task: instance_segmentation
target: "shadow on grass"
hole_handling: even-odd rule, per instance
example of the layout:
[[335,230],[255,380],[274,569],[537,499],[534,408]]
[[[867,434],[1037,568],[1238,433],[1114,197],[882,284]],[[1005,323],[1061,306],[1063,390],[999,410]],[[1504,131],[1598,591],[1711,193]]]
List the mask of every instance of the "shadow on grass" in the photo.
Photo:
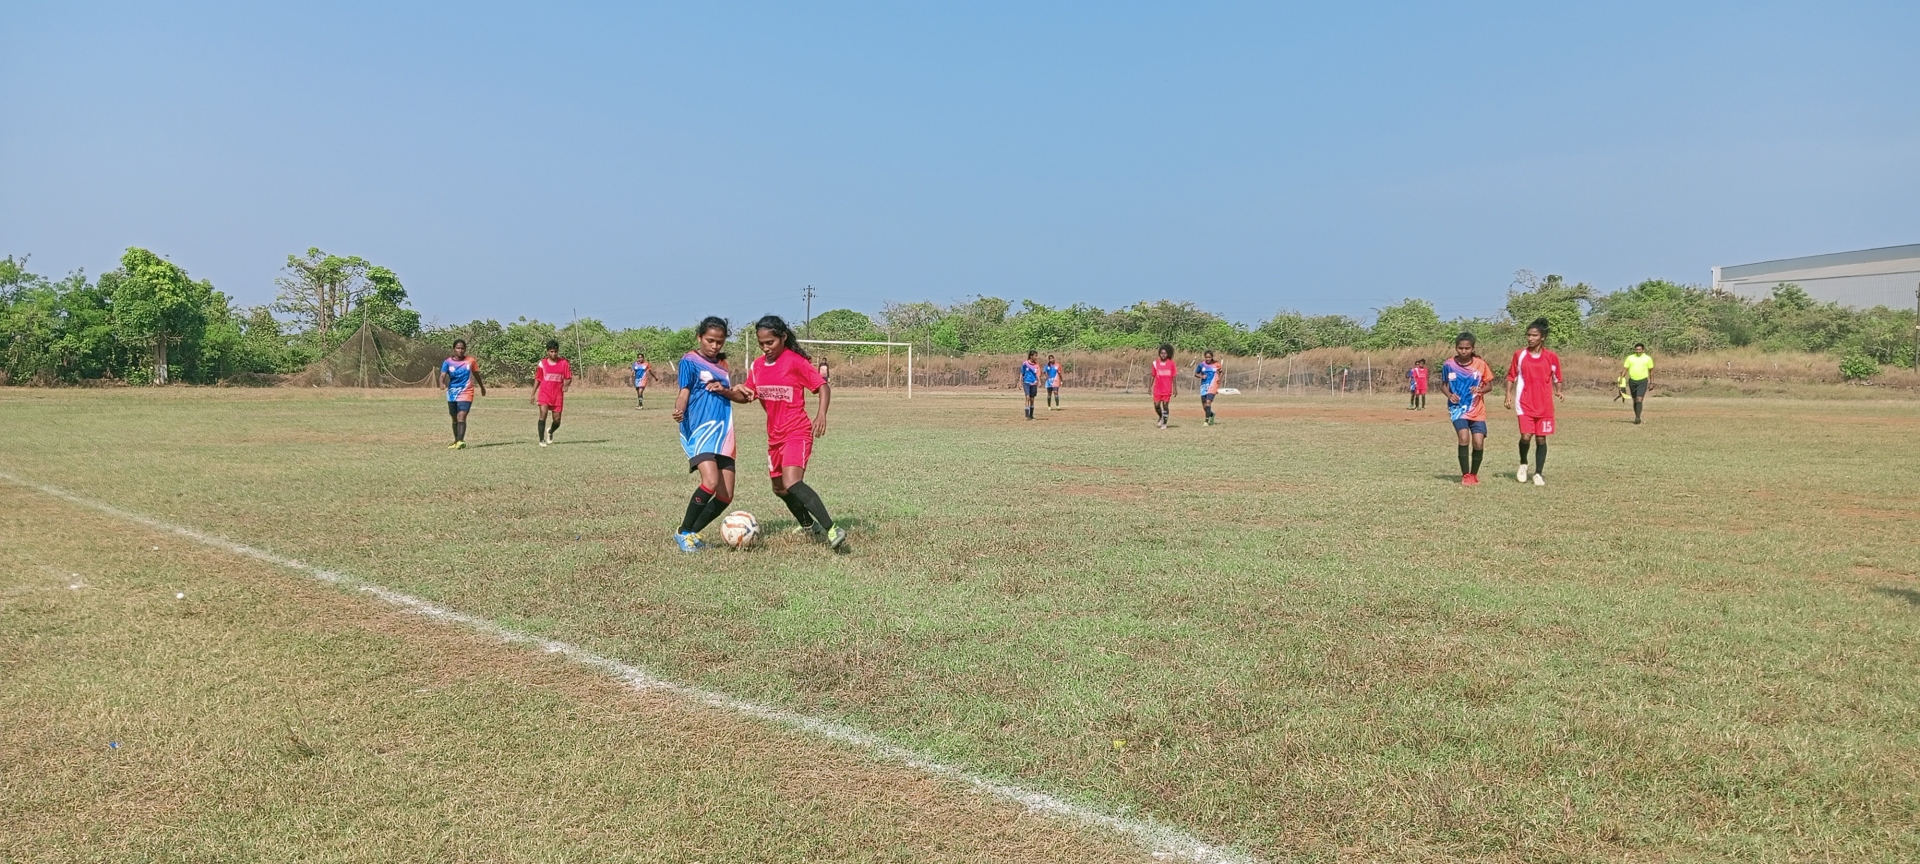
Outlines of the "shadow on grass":
[[1872,589],[1874,592],[1886,596],[1906,600],[1909,604],[1920,607],[1920,592],[1913,589],[1890,587],[1879,587]]
[[526,444],[529,442],[517,441],[503,441],[499,442],[494,442],[474,444],[472,443],[468,444],[466,449],[473,449],[504,446],[516,446]]
[[609,443],[611,439],[592,439],[590,440],[580,440],[554,441],[551,446],[561,446],[579,444],[598,444]]

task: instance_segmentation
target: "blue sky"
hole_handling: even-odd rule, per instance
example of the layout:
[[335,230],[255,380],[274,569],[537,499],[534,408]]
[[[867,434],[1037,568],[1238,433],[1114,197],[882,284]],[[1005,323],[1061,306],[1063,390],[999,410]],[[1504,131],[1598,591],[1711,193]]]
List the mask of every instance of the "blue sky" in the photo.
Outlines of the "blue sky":
[[580,4],[119,4],[10,2],[0,84],[0,254],[30,254],[38,272],[109,269],[126,245],[152,247],[246,304],[268,302],[285,256],[315,246],[392,266],[429,319],[596,316],[614,325],[687,324],[702,314],[797,314],[803,284],[817,289],[816,309],[987,294],[1056,304],[1185,299],[1251,323],[1284,308],[1360,315],[1409,295],[1432,299],[1445,316],[1495,312],[1516,269],[1558,273],[1610,290],[1650,276],[1703,283],[1712,265],[1920,241],[1920,3],[1297,4],[1164,3]]

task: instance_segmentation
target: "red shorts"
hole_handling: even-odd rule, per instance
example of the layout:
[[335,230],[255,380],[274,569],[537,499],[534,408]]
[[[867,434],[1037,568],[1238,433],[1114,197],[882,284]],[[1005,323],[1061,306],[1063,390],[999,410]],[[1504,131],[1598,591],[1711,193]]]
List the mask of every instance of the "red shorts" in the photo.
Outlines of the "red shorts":
[[1537,417],[1526,415],[1519,415],[1518,420],[1520,434],[1527,435],[1550,436],[1554,431],[1554,420],[1553,416]]
[[549,407],[553,411],[558,412],[563,410],[564,396],[550,396],[542,395],[537,398],[536,405]]
[[769,477],[779,477],[784,467],[790,466],[803,468],[807,466],[813,442],[811,429],[776,441],[770,441],[768,447]]
[[1163,392],[1156,389],[1152,394],[1152,400],[1156,402],[1166,402],[1171,401],[1173,394],[1171,390]]

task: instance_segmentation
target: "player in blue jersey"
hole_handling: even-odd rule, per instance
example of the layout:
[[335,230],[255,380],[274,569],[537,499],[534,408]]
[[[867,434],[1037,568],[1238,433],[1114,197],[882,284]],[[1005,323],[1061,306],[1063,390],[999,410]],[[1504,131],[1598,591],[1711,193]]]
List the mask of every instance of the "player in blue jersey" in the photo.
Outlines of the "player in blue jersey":
[[637,403],[636,410],[644,409],[644,394],[648,381],[650,366],[647,362],[643,351],[637,351],[632,366],[633,386],[636,391]]
[[1061,368],[1053,355],[1048,354],[1046,363],[1043,368],[1046,391],[1047,404],[1050,410],[1057,410],[1060,406]]
[[1221,364],[1217,362],[1213,350],[1204,351],[1203,360],[1196,365],[1195,376],[1199,383],[1199,390],[1205,416],[1205,425],[1210,426],[1215,424],[1214,402],[1219,390],[1221,379]]
[[436,373],[439,385],[445,387],[454,438],[448,449],[464,449],[466,445],[464,440],[468,417],[477,387],[479,395],[484,396],[486,391],[477,360],[467,355],[467,345],[464,339],[456,339],[453,346],[453,354],[441,363]]
[[710,315],[698,324],[696,348],[685,355],[678,364],[679,392],[672,417],[679,422],[681,440],[692,472],[700,474],[700,485],[692,496],[674,541],[683,552],[697,552],[709,548],[698,533],[727,510],[735,494],[735,441],[733,425],[733,401],[743,401],[747,396],[733,387],[724,349],[730,332],[727,321]]
[[1021,367],[1021,379],[1025,400],[1025,417],[1029,420],[1034,419],[1034,401],[1037,395],[1040,378],[1040,368],[1038,362],[1038,352],[1030,349]]
[[1483,457],[1487,430],[1485,395],[1492,387],[1493,373],[1487,363],[1476,354],[1476,340],[1471,332],[1462,332],[1455,339],[1455,355],[1443,363],[1442,376],[1447,389],[1448,413],[1457,436],[1459,465],[1462,473],[1462,485],[1479,486],[1477,474]]

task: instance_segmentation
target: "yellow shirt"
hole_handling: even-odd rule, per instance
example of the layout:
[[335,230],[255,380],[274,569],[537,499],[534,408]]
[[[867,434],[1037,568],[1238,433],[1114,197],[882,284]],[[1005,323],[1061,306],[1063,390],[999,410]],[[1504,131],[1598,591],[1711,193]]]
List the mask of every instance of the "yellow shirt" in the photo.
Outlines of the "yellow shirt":
[[1623,365],[1627,372],[1627,376],[1630,380],[1639,381],[1649,379],[1650,371],[1654,366],[1654,360],[1650,355],[1643,353],[1628,355],[1625,359]]

